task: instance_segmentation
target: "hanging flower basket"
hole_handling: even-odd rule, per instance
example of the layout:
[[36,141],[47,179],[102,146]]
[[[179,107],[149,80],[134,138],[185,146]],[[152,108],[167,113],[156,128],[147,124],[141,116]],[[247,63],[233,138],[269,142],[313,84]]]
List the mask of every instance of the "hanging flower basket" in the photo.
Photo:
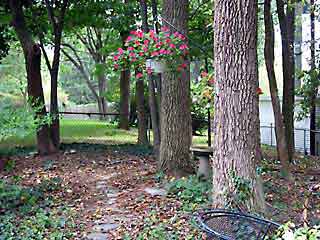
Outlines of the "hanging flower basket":
[[132,31],[126,41],[124,49],[120,48],[110,56],[110,60],[115,70],[120,70],[132,68],[136,71],[136,78],[142,78],[145,73],[150,74],[154,73],[173,72],[180,72],[188,67],[187,61],[189,54],[189,48],[187,44],[187,40],[185,36],[177,32],[171,33],[168,28],[162,28],[158,34],[151,30],[149,33],[144,33],[140,30]]

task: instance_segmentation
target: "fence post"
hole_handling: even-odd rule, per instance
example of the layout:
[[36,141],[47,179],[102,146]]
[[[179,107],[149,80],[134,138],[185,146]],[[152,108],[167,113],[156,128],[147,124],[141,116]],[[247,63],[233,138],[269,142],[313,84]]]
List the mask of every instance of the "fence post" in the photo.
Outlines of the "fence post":
[[211,140],[211,122],[210,109],[208,109],[208,114],[207,112],[208,116],[208,146],[211,147],[211,143],[212,145]]
[[271,122],[270,127],[270,131],[271,135],[270,136],[271,146],[273,146],[273,125]]

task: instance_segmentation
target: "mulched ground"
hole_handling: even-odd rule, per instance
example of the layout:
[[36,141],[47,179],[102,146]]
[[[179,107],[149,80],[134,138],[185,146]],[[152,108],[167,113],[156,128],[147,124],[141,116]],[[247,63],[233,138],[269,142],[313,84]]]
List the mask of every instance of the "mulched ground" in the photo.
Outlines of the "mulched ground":
[[[102,234],[111,239],[124,239],[125,234],[135,239],[145,226],[153,223],[145,223],[146,219],[154,219],[155,224],[164,223],[170,226],[174,232],[178,233],[181,239],[191,239],[190,236],[197,236],[204,239],[190,222],[192,216],[181,211],[181,203],[175,198],[163,196],[153,196],[145,192],[145,187],[159,187],[156,175],[156,162],[146,149],[132,146],[119,147],[115,146],[110,147],[99,145],[76,144],[65,146],[59,155],[42,158],[30,155],[12,157],[16,162],[15,170],[8,173],[0,173],[0,178],[7,178],[13,175],[22,176],[22,185],[33,185],[47,178],[58,177],[62,179],[64,190],[55,193],[59,199],[70,207],[77,211],[77,223],[85,227],[78,230],[78,240],[92,232],[96,232],[96,226],[100,224],[115,224],[119,227]],[[265,189],[268,212],[268,217],[278,222],[283,223],[289,220],[296,222],[298,225],[303,223],[304,219],[314,224],[320,222],[320,158],[305,158],[299,155],[295,156],[300,167],[294,166],[293,181],[288,181],[280,177],[273,150],[264,150],[265,158],[262,177],[265,184]]]

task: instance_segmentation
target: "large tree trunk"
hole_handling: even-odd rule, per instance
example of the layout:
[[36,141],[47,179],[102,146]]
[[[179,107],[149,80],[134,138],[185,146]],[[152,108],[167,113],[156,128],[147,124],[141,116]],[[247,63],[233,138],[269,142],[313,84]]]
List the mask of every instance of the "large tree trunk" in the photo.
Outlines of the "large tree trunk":
[[[30,33],[27,28],[24,17],[22,2],[17,0],[10,0],[9,4],[12,16],[12,24],[14,28],[21,45],[23,49],[25,60],[27,76],[27,88],[28,96],[31,101],[31,104],[38,110],[35,117],[40,118],[44,118],[46,115],[46,111],[44,98],[42,85],[41,72],[41,51],[39,46],[35,44],[32,38]],[[53,145],[50,138],[49,126],[46,124],[40,127],[37,131],[37,148],[40,155],[52,154],[56,150]]]
[[[316,152],[316,132],[315,134],[316,126],[316,99],[318,92],[318,88],[314,88],[313,91],[311,98],[310,115],[310,154],[315,156]],[[311,23],[310,27],[311,41],[310,45],[311,55],[311,71],[313,71],[316,69],[315,42],[315,5],[314,0],[310,0],[310,19]]]
[[[228,205],[242,209],[259,211],[264,209],[264,202],[261,185],[258,177],[256,173],[256,168],[257,164],[260,160],[259,147],[259,133],[257,125],[259,123],[258,100],[257,88],[258,84],[257,49],[257,2],[253,0],[236,0],[230,1],[226,0],[222,1],[215,1],[214,40],[215,68],[215,76],[217,91],[217,96],[215,100],[214,139],[213,170],[213,206],[222,208]],[[242,190],[236,188],[234,176],[250,181],[250,193],[242,203],[235,200],[237,192]]]
[[[163,75],[161,99],[160,113],[161,125],[160,163],[160,170],[178,177],[189,174],[193,171],[190,156],[190,148],[192,136],[191,125],[190,100],[190,85],[189,62],[188,64],[188,68],[181,73],[171,72],[165,72]],[[188,0],[164,0],[163,5],[163,17],[178,29],[184,34],[187,34],[188,29],[187,25],[188,21]]]
[[275,123],[275,127],[277,146],[277,150],[278,158],[282,165],[282,172],[284,176],[288,176],[289,172],[289,155],[288,151],[282,112],[281,111],[281,107],[280,100],[278,96],[278,91],[276,78],[274,68],[274,47],[275,43],[274,32],[273,21],[271,13],[271,0],[265,0],[264,5],[264,10],[265,32],[265,47],[264,51],[265,57],[265,62],[268,74],[269,84],[274,115]]
[[287,6],[286,13],[284,9],[284,4],[283,0],[277,0],[277,11],[280,25],[282,44],[282,49],[283,83],[283,99],[282,108],[284,119],[287,143],[288,144],[289,160],[292,161],[292,159],[295,147],[294,140],[294,99],[295,71],[294,48],[294,41],[295,19],[295,3],[289,4]]

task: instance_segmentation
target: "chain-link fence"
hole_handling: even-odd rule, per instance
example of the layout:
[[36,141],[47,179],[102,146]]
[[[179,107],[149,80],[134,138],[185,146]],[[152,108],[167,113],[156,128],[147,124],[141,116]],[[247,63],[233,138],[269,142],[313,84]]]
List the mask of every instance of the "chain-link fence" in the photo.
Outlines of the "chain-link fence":
[[[304,128],[295,128],[294,130],[295,146],[295,150],[299,152],[303,153],[306,155],[310,155],[310,133],[314,132],[315,138],[315,155],[319,156],[320,154],[320,131],[316,131]],[[265,124],[260,126],[261,139],[261,143],[267,145],[276,147],[276,141],[275,128],[274,124],[270,123],[271,124]]]

